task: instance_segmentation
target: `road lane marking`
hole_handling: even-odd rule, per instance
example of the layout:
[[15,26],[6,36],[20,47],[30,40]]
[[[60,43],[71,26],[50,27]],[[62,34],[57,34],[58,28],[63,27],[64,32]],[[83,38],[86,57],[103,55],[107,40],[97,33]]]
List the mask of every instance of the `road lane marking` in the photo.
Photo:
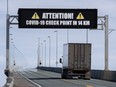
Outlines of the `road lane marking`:
[[[80,85],[85,87],[94,87],[90,85],[87,85],[87,83],[81,83],[81,82],[78,82],[78,83],[73,82],[69,80],[66,80],[66,79],[60,79],[66,82],[68,82],[73,84]],[[44,71],[45,73],[41,73],[43,75],[48,77],[50,77],[51,75],[50,73],[48,73],[48,71]],[[35,72],[31,70],[30,71],[38,74],[38,72]],[[47,72],[47,73],[46,72]],[[50,76],[49,75],[50,75]],[[77,80],[78,81],[78,80]]]
[[79,83],[81,82],[76,83],[69,80],[63,79],[62,78],[63,81],[72,83],[73,84],[84,86],[84,84]]
[[42,86],[29,79],[25,76],[22,74],[18,72],[20,75],[28,81],[35,85],[39,87],[40,87]]
[[88,85],[85,86],[88,87],[92,87],[94,86]]
[[[81,82],[76,83],[69,80],[63,79],[62,78],[63,81],[72,83],[73,84],[79,85],[87,87],[95,87],[91,85],[86,85],[86,83],[79,83]],[[77,81],[78,81],[78,80],[77,79]]]

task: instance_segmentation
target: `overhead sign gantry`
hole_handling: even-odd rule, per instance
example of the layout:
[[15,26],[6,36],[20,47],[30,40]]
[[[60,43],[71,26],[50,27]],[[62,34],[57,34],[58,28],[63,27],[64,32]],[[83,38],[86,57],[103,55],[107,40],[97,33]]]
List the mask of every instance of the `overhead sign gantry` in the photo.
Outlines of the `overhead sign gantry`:
[[[97,16],[97,9],[19,9],[18,13],[18,17],[17,15],[9,15],[7,11],[6,26],[6,66],[5,73],[9,78],[10,74],[10,59],[9,52],[10,54],[9,48],[10,26],[11,25],[18,25],[20,29],[21,28],[53,28],[73,28],[71,29],[78,28],[82,28],[82,29],[86,28],[86,29],[90,28],[97,29],[97,26],[99,26],[103,29],[105,30],[105,70],[108,70],[108,15],[102,16]],[[58,23],[47,23],[51,21],[58,21]],[[43,21],[45,22],[41,24],[40,22]],[[69,21],[72,21],[71,24]],[[62,22],[63,20],[64,22],[64,23]],[[65,22],[67,22],[68,20],[68,23]],[[100,24],[99,22],[100,20]]]
[[92,28],[97,29],[97,9],[19,9],[18,12],[19,28]]

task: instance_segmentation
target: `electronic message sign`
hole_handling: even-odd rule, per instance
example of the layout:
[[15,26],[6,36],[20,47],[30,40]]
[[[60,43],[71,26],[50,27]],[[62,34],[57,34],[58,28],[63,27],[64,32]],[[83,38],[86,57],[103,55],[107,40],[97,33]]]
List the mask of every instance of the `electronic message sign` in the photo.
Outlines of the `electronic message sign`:
[[39,28],[37,29],[42,28],[67,28],[65,29],[70,28],[84,28],[82,29],[87,28],[85,29],[89,28],[93,28],[96,29],[97,27],[97,9],[44,9],[40,8],[42,9],[19,9],[18,12],[19,28]]

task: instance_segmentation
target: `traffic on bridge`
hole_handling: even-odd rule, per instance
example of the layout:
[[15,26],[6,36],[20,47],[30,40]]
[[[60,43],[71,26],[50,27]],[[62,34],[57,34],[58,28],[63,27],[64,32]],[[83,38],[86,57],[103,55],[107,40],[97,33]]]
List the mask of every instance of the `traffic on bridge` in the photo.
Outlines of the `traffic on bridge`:
[[[0,49],[1,47],[0,54],[1,62],[0,66],[0,70],[5,72],[0,73],[0,87],[53,87],[112,87],[116,87],[116,71],[115,60],[116,62],[115,55],[116,43],[115,36],[116,38],[115,29],[116,4],[115,6],[116,1],[103,0],[102,4],[101,0],[95,1],[90,0],[86,1],[69,0],[65,1],[51,0],[50,1],[44,0],[29,0],[31,1],[26,0],[22,0],[18,1],[14,0],[1,0],[0,7],[1,16],[0,17],[1,21],[0,30]],[[6,20],[6,23],[1,20]]]

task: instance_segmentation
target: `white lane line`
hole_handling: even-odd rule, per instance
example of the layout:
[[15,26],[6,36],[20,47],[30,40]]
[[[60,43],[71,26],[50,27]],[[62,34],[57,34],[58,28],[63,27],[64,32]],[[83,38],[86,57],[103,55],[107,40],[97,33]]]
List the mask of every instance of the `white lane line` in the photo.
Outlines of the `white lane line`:
[[39,87],[40,87],[42,86],[29,79],[25,76],[22,74],[18,72],[20,75],[28,81],[35,85]]

